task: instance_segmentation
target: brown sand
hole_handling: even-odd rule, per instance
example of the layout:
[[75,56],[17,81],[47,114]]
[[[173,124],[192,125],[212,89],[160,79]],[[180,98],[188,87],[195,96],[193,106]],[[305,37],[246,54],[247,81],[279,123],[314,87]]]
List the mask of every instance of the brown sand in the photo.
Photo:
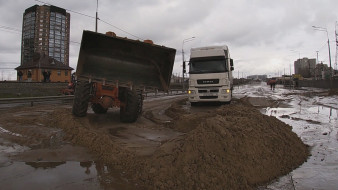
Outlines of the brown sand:
[[63,129],[65,133],[65,139],[79,145],[87,147],[99,158],[115,168],[124,170],[140,189],[249,189],[268,182],[280,176],[288,173],[303,163],[307,158],[309,153],[308,148],[292,130],[290,126],[273,117],[263,115],[245,101],[235,101],[230,105],[224,105],[206,113],[190,113],[184,109],[185,100],[176,102],[165,112],[175,120],[170,124],[162,124],[161,127],[167,127],[177,131],[184,132],[181,136],[162,143],[152,156],[139,156],[132,150],[117,141],[116,137],[94,128],[90,124],[86,119],[72,117],[70,109],[56,109],[46,121],[52,126]]

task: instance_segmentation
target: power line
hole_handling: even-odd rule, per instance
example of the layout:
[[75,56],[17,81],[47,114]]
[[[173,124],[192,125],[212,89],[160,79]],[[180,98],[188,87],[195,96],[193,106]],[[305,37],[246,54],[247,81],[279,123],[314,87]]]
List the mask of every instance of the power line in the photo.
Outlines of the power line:
[[[69,9],[63,8],[69,12],[71,12],[84,16],[95,19],[95,17],[82,13],[78,12],[77,12]],[[34,0],[41,3],[42,3],[46,5],[55,6],[51,4],[43,1],[38,0]]]
[[3,63],[10,64],[21,64],[18,62],[13,62],[7,61],[9,62],[3,61],[1,61],[0,64],[5,64]]
[[99,18],[100,21],[113,27],[117,29],[130,35],[138,39],[143,40],[145,40],[141,38],[126,31],[122,29],[107,22],[100,19]]
[[[117,29],[118,30],[119,30],[129,35],[141,40],[145,40],[135,35],[130,33],[130,32],[125,31],[127,30],[121,29],[121,28],[114,25],[110,23],[99,18],[98,19],[98,20],[104,23]],[[70,12],[71,12],[84,16],[94,19],[95,19],[97,18],[83,13],[82,13],[68,9],[64,8],[66,10]],[[34,0],[36,1],[47,5],[52,5],[52,4],[42,1],[38,0]]]
[[[0,25],[0,29],[6,29],[2,31],[5,31],[7,32],[12,31],[13,31],[19,34],[22,34],[21,30],[14,28],[6,26],[4,26]],[[69,41],[69,43],[72,43],[80,45],[80,42],[73,41]],[[63,41],[67,41],[65,40],[60,40]],[[8,30],[9,30],[10,31],[6,31]]]
[[10,27],[4,26],[0,26],[0,30],[7,32],[13,33],[13,32],[17,34],[21,34],[21,31],[19,31],[16,29]]
[[0,29],[1,28],[13,31],[21,32],[21,30],[16,28],[6,26],[0,25]]
[[321,48],[318,49],[320,50],[316,50],[320,52],[325,46],[326,48],[327,43],[326,45],[326,41]]

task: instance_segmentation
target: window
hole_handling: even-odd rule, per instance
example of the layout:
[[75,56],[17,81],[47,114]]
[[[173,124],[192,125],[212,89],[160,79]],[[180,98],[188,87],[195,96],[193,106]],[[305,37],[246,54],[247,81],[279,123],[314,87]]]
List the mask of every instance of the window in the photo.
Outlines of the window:
[[68,76],[68,71],[66,69],[65,74],[65,76]]
[[61,70],[58,70],[57,73],[58,76],[61,76]]

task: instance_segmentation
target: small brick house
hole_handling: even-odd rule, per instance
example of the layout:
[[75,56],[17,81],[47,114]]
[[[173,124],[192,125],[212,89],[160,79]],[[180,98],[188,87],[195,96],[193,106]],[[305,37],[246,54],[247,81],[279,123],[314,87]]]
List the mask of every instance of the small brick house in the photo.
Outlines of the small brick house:
[[[22,81],[31,82],[42,82],[44,81],[44,77],[43,72],[50,72],[50,82],[70,82],[71,80],[71,71],[74,69],[44,54],[41,57],[39,53],[35,53],[35,54],[32,60],[24,65],[18,66],[20,67],[15,68],[19,74],[20,70],[22,74]],[[18,82],[19,80],[19,75],[17,78]]]

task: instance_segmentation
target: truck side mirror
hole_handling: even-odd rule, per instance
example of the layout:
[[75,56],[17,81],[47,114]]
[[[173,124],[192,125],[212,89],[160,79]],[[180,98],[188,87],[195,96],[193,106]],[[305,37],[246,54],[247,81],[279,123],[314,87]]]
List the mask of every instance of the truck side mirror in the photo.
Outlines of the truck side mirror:
[[233,59],[230,59],[230,64],[231,68],[230,68],[232,72],[234,70],[233,61]]

